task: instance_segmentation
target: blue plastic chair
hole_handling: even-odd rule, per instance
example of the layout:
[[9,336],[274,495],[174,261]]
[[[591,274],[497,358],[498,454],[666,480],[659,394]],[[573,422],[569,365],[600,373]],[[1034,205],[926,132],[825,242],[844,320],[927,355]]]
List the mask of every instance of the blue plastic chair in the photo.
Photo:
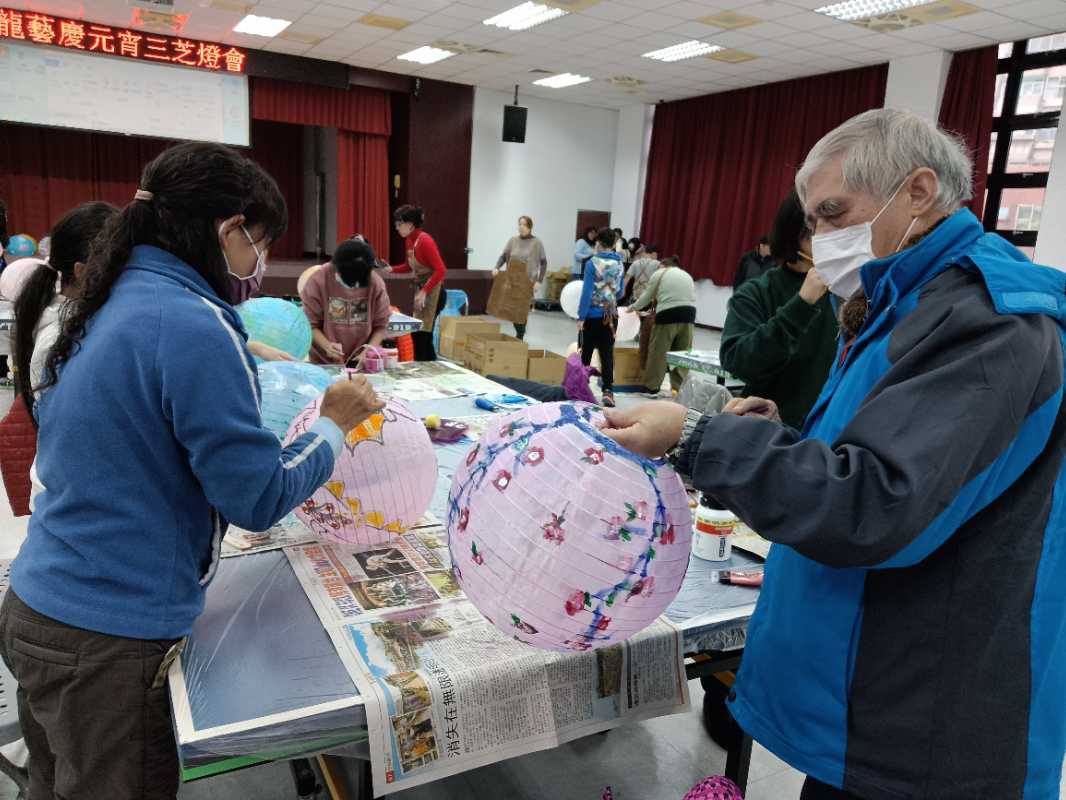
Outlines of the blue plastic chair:
[[445,289],[446,300],[445,305],[434,321],[433,338],[434,351],[439,350],[440,327],[441,318],[447,316],[460,316],[468,314],[469,308],[469,301],[467,293],[463,290]]

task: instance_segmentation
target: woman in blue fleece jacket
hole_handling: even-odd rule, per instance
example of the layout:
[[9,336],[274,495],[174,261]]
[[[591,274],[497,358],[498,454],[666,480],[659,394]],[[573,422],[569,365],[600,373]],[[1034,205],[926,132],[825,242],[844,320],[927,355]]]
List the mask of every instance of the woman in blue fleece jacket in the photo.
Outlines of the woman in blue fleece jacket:
[[74,299],[46,365],[37,411],[40,426],[37,469],[45,491],[37,498],[27,538],[12,569],[11,586],[0,612],[0,652],[17,679],[20,719],[30,753],[30,798],[175,798],[179,768],[164,677],[204,605],[205,589],[215,572],[221,539],[229,522],[254,530],[266,529],[313,493],[329,477],[346,432],[382,406],[365,381],[337,383],[325,394],[320,421],[285,450],[261,423],[258,380],[242,324],[229,302],[228,277],[246,277],[261,267],[268,245],[285,231],[288,211],[275,183],[257,164],[221,145],[190,143],[170,148],[146,167],[134,201],[102,232],[90,257],[80,297]]

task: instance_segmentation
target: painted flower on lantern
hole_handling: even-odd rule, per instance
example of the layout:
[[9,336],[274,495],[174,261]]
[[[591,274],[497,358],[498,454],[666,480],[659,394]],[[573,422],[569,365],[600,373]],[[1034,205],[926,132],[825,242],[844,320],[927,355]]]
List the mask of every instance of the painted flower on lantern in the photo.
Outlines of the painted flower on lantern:
[[629,590],[627,600],[634,597],[641,596],[648,599],[653,593],[655,580],[653,576],[647,576],[637,581]]
[[668,523],[660,536],[660,544],[667,545],[675,543],[676,539],[676,534],[675,527],[672,523]]
[[585,450],[582,460],[584,462],[596,465],[603,463],[605,456],[605,451],[601,448],[592,447]]
[[500,437],[508,438],[515,435],[521,428],[526,427],[527,423],[521,421],[515,420],[505,424],[505,425],[500,428],[499,433]]
[[544,459],[544,452],[543,448],[537,447],[531,447],[526,450],[522,457],[523,463],[530,465],[536,465],[541,463]]
[[565,509],[563,514],[557,514],[553,512],[551,521],[541,526],[546,540],[553,542],[558,545],[563,543],[565,536],[565,532],[562,526],[565,521]]
[[513,626],[530,635],[536,635],[539,631],[531,625],[521,620],[519,616],[512,614],[511,617]]
[[567,640],[562,644],[569,649],[577,651],[589,651],[593,646],[585,642]]
[[476,543],[472,543],[471,546],[472,559],[474,563],[480,566],[484,564],[484,557],[478,550]]
[[601,617],[596,624],[596,629],[602,631],[606,631],[610,624],[611,619],[607,617]]
[[584,609],[586,602],[587,594],[581,590],[577,590],[570,595],[567,599],[564,606],[567,614],[570,616],[574,616],[580,611]]
[[603,538],[612,541],[620,540],[624,525],[624,521],[621,516],[615,516],[606,521],[607,525],[607,533],[603,534]]
[[492,483],[495,488],[501,492],[505,490],[510,483],[512,478],[511,473],[505,470],[501,470],[497,474]]
[[625,506],[627,513],[627,520],[647,520],[649,507],[647,501],[638,501],[636,504],[625,502]]
[[469,513],[469,508],[463,508],[460,513],[458,525],[459,532],[464,532],[467,528],[469,521],[470,511]]
[[478,455],[480,448],[480,444],[478,444],[469,452],[466,458],[466,464],[468,467],[472,465],[476,459]]

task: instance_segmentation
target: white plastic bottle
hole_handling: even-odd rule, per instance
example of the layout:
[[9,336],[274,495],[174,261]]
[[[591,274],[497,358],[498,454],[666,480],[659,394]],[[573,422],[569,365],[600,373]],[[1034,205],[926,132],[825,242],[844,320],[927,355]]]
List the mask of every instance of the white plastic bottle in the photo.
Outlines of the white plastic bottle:
[[731,558],[732,537],[739,523],[738,518],[728,510],[711,508],[706,504],[707,500],[701,496],[701,501],[696,510],[696,516],[693,534],[693,555],[703,559],[713,561],[727,561]]

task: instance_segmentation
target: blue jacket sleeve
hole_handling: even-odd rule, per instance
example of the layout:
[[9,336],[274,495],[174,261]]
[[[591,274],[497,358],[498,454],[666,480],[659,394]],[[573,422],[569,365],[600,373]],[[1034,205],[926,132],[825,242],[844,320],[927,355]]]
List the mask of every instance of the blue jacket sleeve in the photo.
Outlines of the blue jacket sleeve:
[[578,319],[583,321],[587,318],[591,305],[595,281],[595,268],[593,264],[587,263],[585,267],[582,292],[580,300],[578,315]]
[[269,528],[318,489],[332,473],[335,456],[343,444],[342,432],[330,420],[322,419],[284,450],[273,433],[263,427],[259,406],[259,388],[253,361],[240,335],[225,321],[220,311],[205,303],[202,313],[196,314],[196,324],[165,313],[156,364],[161,377],[163,410],[172,423],[174,435],[188,453],[189,463],[208,500],[226,520],[248,530],[261,531]]

